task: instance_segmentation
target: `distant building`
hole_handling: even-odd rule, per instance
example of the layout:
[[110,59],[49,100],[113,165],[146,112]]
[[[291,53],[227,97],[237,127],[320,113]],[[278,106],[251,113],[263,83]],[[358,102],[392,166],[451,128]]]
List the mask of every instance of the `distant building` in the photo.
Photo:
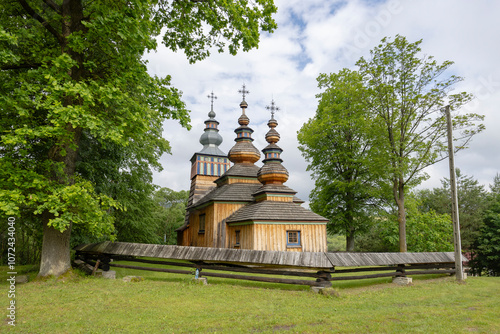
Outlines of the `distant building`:
[[[177,230],[178,236],[178,245],[190,246],[263,250],[320,252],[327,251],[326,225],[328,220],[301,206],[302,201],[294,196],[296,192],[284,185],[289,175],[287,170],[282,164],[281,154],[282,150],[277,144],[280,136],[276,129],[278,123],[274,118],[275,105],[273,100],[271,107],[271,118],[268,123],[270,129],[266,135],[266,140],[269,144],[262,151],[264,155],[263,166],[259,168],[255,164],[260,158],[260,153],[252,142],[252,130],[248,125],[250,121],[245,112],[248,105],[245,99],[245,86],[243,86],[243,100],[240,104],[242,115],[238,118],[239,127],[235,129],[236,142],[227,155],[218,148],[222,142],[214,112],[212,94],[212,108],[203,134],[200,139],[203,149],[192,156],[191,163],[191,186],[185,224]],[[229,161],[234,164],[231,168]]]

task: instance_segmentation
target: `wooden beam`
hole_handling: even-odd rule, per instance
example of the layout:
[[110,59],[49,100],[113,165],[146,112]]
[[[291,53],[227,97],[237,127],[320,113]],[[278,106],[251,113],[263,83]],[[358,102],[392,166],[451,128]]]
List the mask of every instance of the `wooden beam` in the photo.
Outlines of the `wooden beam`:
[[143,267],[135,266],[125,265],[110,263],[109,265],[113,267],[126,268],[130,269],[143,270],[161,272],[171,273],[182,274],[192,274],[192,271],[188,270],[184,270],[170,269],[163,268]]
[[329,281],[351,280],[364,279],[376,278],[385,277],[407,276],[425,274],[440,274],[455,273],[455,270],[426,270],[422,271],[407,271],[404,273],[399,272],[385,273],[371,274],[367,275],[347,276],[338,276],[330,278]]

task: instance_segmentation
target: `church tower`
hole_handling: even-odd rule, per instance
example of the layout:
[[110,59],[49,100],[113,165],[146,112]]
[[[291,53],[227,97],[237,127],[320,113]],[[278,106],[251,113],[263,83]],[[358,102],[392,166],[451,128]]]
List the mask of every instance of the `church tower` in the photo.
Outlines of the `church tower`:
[[199,140],[203,147],[201,151],[195,153],[191,159],[191,185],[188,206],[194,203],[215,187],[214,181],[226,172],[230,168],[230,163],[226,153],[220,150],[219,147],[223,140],[222,136],[219,133],[218,127],[219,123],[215,118],[216,115],[213,109],[214,100],[218,98],[212,93],[207,97],[211,99],[211,109],[208,114],[209,118],[205,122],[205,129]]
[[[244,97],[249,93],[244,85],[239,92],[243,94],[243,99],[240,104],[241,115],[238,119],[235,142],[227,156],[217,148],[223,140],[218,133],[213,106],[206,123],[206,129],[200,140],[204,147],[201,151],[194,154],[192,161],[192,183],[189,202],[186,212],[185,224],[177,230],[177,244],[185,246],[263,250],[263,251],[325,252],[327,248],[326,227],[328,220],[300,206],[301,200],[295,197],[296,191],[284,185],[290,175],[282,163],[281,155],[283,151],[277,144],[281,137],[276,129],[278,124],[273,114],[280,109],[275,106],[274,99],[267,109],[271,111],[271,118],[268,123],[269,129],[265,137],[268,144],[262,151],[264,155],[263,166],[259,168],[255,163],[260,159],[261,153],[253,144],[253,130],[249,126],[250,120],[246,112],[248,105]],[[234,164],[229,169],[229,160]]]

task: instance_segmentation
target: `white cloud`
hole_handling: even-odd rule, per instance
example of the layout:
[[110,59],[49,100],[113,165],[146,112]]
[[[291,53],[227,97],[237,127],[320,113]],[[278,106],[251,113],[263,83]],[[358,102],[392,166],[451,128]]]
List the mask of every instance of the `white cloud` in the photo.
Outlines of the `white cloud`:
[[[297,147],[296,133],[305,121],[314,116],[317,104],[315,96],[319,91],[316,80],[319,73],[335,72],[344,67],[353,68],[359,57],[369,55],[369,50],[378,45],[382,37],[400,34],[412,41],[423,39],[422,48],[424,53],[435,56],[438,61],[453,60],[452,73],[467,78],[457,88],[475,93],[478,97],[468,110],[486,115],[486,131],[473,140],[469,149],[459,153],[456,158],[456,165],[467,175],[471,175],[484,184],[491,183],[494,175],[500,171],[500,155],[496,146],[500,141],[500,115],[497,111],[500,101],[500,69],[498,65],[500,26],[497,19],[500,13],[500,2],[472,2],[464,0],[430,1],[404,1],[400,0],[382,1],[291,1],[279,0],[276,18],[279,26],[275,33],[263,35],[258,49],[235,56],[215,53],[210,58],[192,65],[188,63],[183,53],[174,53],[161,47],[157,53],[148,55],[150,73],[162,76],[171,75],[173,85],[183,91],[183,97],[191,113],[192,130],[188,131],[173,121],[166,122],[164,136],[171,142],[172,154],[161,157],[165,171],[154,175],[154,183],[177,190],[189,189],[190,157],[202,148],[199,142],[210,105],[207,95],[213,90],[218,97],[214,105],[223,138],[221,149],[226,152],[233,146],[241,96],[238,92],[244,82],[250,91],[248,96],[250,125],[254,130],[255,146],[259,149],[265,147],[265,136],[269,114],[265,107],[274,98],[281,111],[276,114],[282,139],[279,144],[284,150],[282,157],[290,175],[287,185],[299,192],[298,196],[307,201],[314,184],[306,170],[307,164]],[[444,161],[426,170],[431,178],[422,185],[428,187],[440,186],[440,179],[448,176],[448,162]]]

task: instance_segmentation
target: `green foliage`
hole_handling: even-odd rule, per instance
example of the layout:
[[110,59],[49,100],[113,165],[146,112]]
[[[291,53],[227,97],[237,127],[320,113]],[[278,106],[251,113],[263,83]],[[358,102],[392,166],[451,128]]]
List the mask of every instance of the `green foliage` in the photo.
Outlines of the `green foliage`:
[[[438,252],[453,251],[453,227],[450,215],[437,213],[432,210],[426,211],[422,211],[418,208],[422,205],[417,195],[412,194],[406,199],[407,225],[407,235],[408,251],[415,252]],[[366,251],[395,252],[399,250],[399,237],[397,225],[397,216],[395,212],[394,214],[382,215],[374,219],[376,221],[370,231],[370,232],[359,237],[357,251]]]
[[[39,263],[42,243],[42,237],[43,229],[39,219],[38,219],[29,212],[22,211],[21,216],[24,218],[15,220],[15,233],[16,243],[15,247],[16,251],[16,264],[21,265],[32,264]],[[8,264],[8,246],[9,237],[8,230],[9,224],[0,224],[0,264]],[[0,220],[6,222],[8,218],[7,216],[0,216]]]
[[[83,9],[89,17],[85,32],[79,31],[68,37],[68,45],[74,50],[84,53],[86,61],[82,63],[70,52],[61,54],[50,31],[42,29],[36,21],[21,15],[21,8],[12,3],[6,4],[2,11],[2,24],[4,29],[17,37],[17,44],[24,45],[32,51],[27,56],[21,48],[6,47],[17,56],[18,62],[9,64],[9,58],[3,58],[2,63],[14,68],[1,71],[0,97],[2,116],[2,157],[1,166],[4,191],[0,195],[0,207],[5,214],[19,216],[21,207],[33,208],[33,215],[40,215],[45,211],[53,214],[48,224],[63,232],[71,224],[87,224],[89,231],[98,235],[112,232],[112,219],[107,212],[110,207],[121,207],[108,196],[96,194],[95,184],[72,175],[70,170],[74,161],[68,161],[70,150],[77,150],[79,146],[78,129],[84,129],[102,143],[107,141],[122,147],[144,140],[148,132],[153,132],[157,140],[148,143],[158,145],[160,154],[166,150],[168,143],[161,138],[161,119],[169,117],[179,119],[183,125],[187,125],[188,116],[177,90],[169,86],[169,78],[161,79],[149,76],[140,56],[145,50],[154,46],[152,36],[155,28],[143,21],[151,16],[150,10],[146,8],[144,14],[135,13],[134,17],[130,19],[131,7],[109,7],[104,18],[97,15],[105,4],[96,2]],[[126,30],[134,47],[122,42],[117,34]],[[73,74],[78,66],[82,71],[77,79]],[[98,68],[92,68],[91,63],[99,64]],[[27,29],[21,31],[17,28],[21,25]],[[55,14],[51,19],[56,20],[59,15]]]
[[376,201],[375,173],[372,172],[369,158],[372,147],[372,142],[368,134],[370,126],[368,122],[363,102],[362,77],[356,72],[345,69],[336,74],[321,74],[317,79],[320,87],[326,90],[317,96],[320,100],[315,117],[304,124],[298,133],[299,148],[309,163],[308,169],[316,180],[315,187],[310,196],[311,210],[331,220],[327,227],[331,233],[340,233],[346,236],[348,250],[352,251],[354,246],[354,235],[367,229],[370,208]]
[[[471,250],[474,242],[478,235],[482,225],[483,215],[488,205],[488,194],[482,185],[471,177],[464,175],[457,168],[456,173],[457,191],[458,199],[462,249],[467,250]],[[442,182],[442,187],[418,192],[418,196],[421,200],[421,209],[424,211],[434,211],[440,214],[447,214],[451,216],[451,198],[450,181],[446,177]]]
[[447,61],[440,64],[431,56],[421,55],[420,41],[409,43],[405,37],[397,35],[392,41],[388,38],[382,39],[382,43],[370,51],[370,59],[361,58],[356,64],[364,80],[366,94],[365,103],[373,131],[373,146],[378,149],[372,157],[373,163],[378,165],[379,174],[391,192],[398,209],[398,218],[400,234],[400,250],[405,251],[407,247],[405,229],[406,222],[405,209],[405,193],[407,188],[417,185],[427,177],[423,169],[447,157],[446,121],[441,109],[448,103],[454,112],[453,123],[456,141],[455,147],[463,150],[472,137],[484,129],[483,124],[478,124],[484,117],[477,114],[456,114],[461,106],[471,100],[472,96],[465,92],[454,94],[449,93],[455,84],[463,79],[455,75],[448,76],[443,73],[454,63]]
[[158,209],[155,212],[156,219],[160,222],[159,226],[160,234],[164,236],[163,243],[174,245],[177,243],[177,235],[175,230],[183,225],[185,220],[186,210],[189,194],[189,192],[184,190],[177,192],[167,188],[160,188],[155,194],[154,199]]
[[215,47],[218,52],[224,52],[226,45],[231,55],[235,55],[240,47],[245,51],[258,47],[260,29],[272,33],[277,26],[271,15],[276,13],[277,9],[272,0],[258,0],[254,1],[240,0],[235,2],[219,0],[213,1],[159,1],[155,21],[166,28],[162,41],[174,51],[179,49],[184,51],[190,62],[201,60],[210,55],[210,48]]
[[346,248],[345,237],[344,237],[340,235],[328,235],[327,238],[328,252],[335,252],[346,251]]
[[493,182],[494,183],[490,185],[491,194],[492,193],[495,198],[496,196],[496,195],[500,194],[500,173],[497,173],[494,178]]
[[485,213],[482,227],[478,236],[474,243],[472,255],[472,259],[469,263],[473,273],[480,275],[485,274],[491,276],[500,276],[500,195],[497,194],[495,199]]
[[[162,138],[162,121],[169,118],[178,120],[182,126],[189,128],[189,117],[179,90],[171,86],[171,77],[159,78],[148,74],[143,54],[156,49],[156,38],[165,27],[163,43],[173,51],[183,49],[191,62],[207,57],[213,45],[220,51],[226,46],[233,55],[239,49],[247,50],[257,47],[260,28],[271,33],[276,26],[272,16],[277,10],[271,0],[227,2],[184,1],[166,2],[143,0],[93,1],[67,0],[60,3],[51,1],[14,1],[0,0],[0,175],[0,213],[16,217],[27,212],[60,231],[72,226],[98,235],[111,234],[116,209],[128,208],[136,217],[153,206],[147,199],[154,191],[146,169],[159,168],[158,158],[169,150],[168,142]],[[88,155],[106,149],[114,154],[110,160],[112,171],[106,174]],[[133,182],[132,186],[121,185],[122,189],[111,182]],[[61,240],[61,249],[68,246],[68,241]],[[131,191],[130,196],[119,194],[119,191]]]
[[316,180],[316,186],[311,196],[311,209],[331,219],[330,229],[334,232],[341,232],[352,236],[355,231],[366,227],[371,207],[392,197],[398,210],[397,217],[399,228],[399,251],[407,251],[405,196],[409,189],[419,184],[426,178],[425,168],[447,157],[446,121],[441,109],[448,103],[454,112],[453,121],[456,141],[455,146],[459,149],[465,148],[470,139],[485,128],[481,123],[483,116],[476,114],[458,114],[458,110],[473,97],[465,92],[454,94],[448,92],[463,78],[445,73],[453,63],[448,60],[440,64],[431,56],[421,55],[420,41],[409,43],[405,37],[397,35],[394,39],[384,38],[380,45],[371,50],[369,59],[361,58],[356,64],[359,68],[357,72],[344,69],[337,73],[328,75],[322,74],[318,79],[321,88],[327,88],[325,92],[319,95],[320,101],[315,118],[308,121],[299,132],[299,140],[303,154],[310,162],[309,168]]

